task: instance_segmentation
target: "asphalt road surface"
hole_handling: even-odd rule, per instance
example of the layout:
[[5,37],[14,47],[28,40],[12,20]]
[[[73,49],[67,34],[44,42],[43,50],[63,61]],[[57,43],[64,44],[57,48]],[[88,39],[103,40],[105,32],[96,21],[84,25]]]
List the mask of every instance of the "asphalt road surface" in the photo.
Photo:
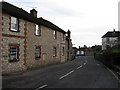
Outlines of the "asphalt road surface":
[[34,90],[38,90],[42,88],[116,88],[116,89],[120,87],[120,83],[119,82],[116,78],[114,74],[107,69],[103,64],[98,61],[95,60],[94,57],[90,56],[82,56],[80,57],[76,57],[76,59],[72,61],[67,62],[62,64],[55,65],[40,69],[32,70],[26,71],[28,72],[21,73],[5,76],[3,76],[3,88],[31,88]]

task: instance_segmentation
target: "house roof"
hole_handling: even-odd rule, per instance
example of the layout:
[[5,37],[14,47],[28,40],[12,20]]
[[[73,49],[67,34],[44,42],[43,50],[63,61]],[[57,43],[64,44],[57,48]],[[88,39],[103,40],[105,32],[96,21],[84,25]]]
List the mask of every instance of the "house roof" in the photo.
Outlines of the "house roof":
[[120,35],[120,31],[109,31],[104,35],[103,34],[102,38],[109,37],[119,37]]
[[31,22],[33,22],[39,25],[42,25],[57,31],[64,33],[66,33],[66,32],[51,22],[42,18],[37,18],[32,15],[21,8],[19,8],[6,2],[0,2],[1,5],[2,3],[2,11],[3,13],[7,13],[18,18],[22,18]]

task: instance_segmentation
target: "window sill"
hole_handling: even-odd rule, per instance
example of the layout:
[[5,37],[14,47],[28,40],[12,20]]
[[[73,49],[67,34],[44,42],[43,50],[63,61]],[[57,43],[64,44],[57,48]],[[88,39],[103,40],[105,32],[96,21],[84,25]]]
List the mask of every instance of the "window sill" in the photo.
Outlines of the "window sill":
[[36,57],[38,58],[35,58],[35,60],[40,60],[40,57]]
[[34,35],[40,37],[42,35],[36,35],[36,34]]
[[14,60],[9,60],[10,63],[14,62],[18,62],[20,60],[16,59],[12,59]]
[[18,31],[14,30],[10,29],[12,30],[9,31],[14,32],[20,32],[17,30]]
[[56,57],[58,56],[54,56],[52,57]]

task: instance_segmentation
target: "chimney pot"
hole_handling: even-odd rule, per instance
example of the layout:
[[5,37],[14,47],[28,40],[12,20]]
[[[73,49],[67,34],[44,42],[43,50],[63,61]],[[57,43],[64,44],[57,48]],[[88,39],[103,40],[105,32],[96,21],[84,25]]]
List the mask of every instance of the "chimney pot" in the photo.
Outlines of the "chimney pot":
[[37,11],[35,9],[31,9],[33,10],[30,10],[30,14],[36,17],[37,17]]

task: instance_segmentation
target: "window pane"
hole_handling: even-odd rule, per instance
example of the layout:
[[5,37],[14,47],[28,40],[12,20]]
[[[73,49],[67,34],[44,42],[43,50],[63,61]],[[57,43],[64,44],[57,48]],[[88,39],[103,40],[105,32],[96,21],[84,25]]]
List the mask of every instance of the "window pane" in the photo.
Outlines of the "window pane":
[[56,31],[53,31],[53,38],[56,39],[56,35],[57,37],[56,32]]
[[35,53],[36,51],[35,56],[36,58],[40,58],[40,47],[36,47],[36,49]]
[[17,24],[17,18],[13,17],[11,17],[11,23]]
[[40,35],[40,26],[38,25],[36,25],[36,35]]
[[11,30],[16,31],[18,31],[18,19],[14,17],[11,17]]
[[54,47],[53,50],[53,56],[56,56],[57,52],[56,47]]
[[16,46],[11,46],[10,49],[10,60],[12,60],[16,59],[17,61],[18,57],[18,47]]
[[62,49],[62,54],[64,57],[64,46]]

